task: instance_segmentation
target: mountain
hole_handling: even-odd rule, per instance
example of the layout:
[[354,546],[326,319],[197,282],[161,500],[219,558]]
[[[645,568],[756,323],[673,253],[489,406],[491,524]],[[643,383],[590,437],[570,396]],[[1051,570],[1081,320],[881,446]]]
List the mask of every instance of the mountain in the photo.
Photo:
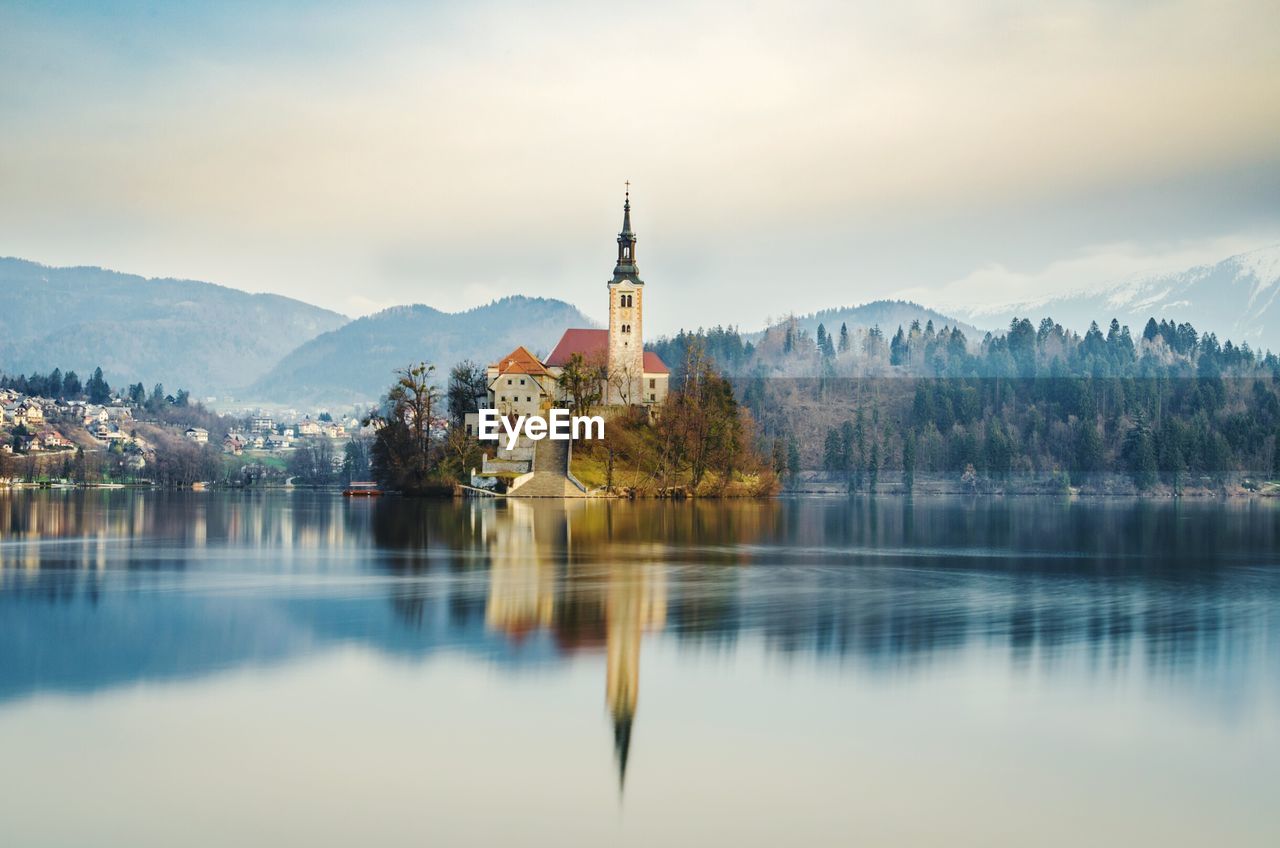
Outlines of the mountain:
[[1213,265],[1198,266],[1178,272],[1153,274],[1113,283],[1105,287],[996,309],[980,309],[966,313],[972,318],[1005,325],[1015,316],[1037,319],[1048,315],[1064,326],[1083,333],[1094,320],[1103,328],[1114,317],[1138,335],[1149,318],[1191,323],[1199,332],[1213,331],[1221,341],[1247,342],[1256,349],[1280,350],[1280,244],[1230,257]]
[[553,299],[512,296],[464,312],[448,313],[423,305],[398,306],[360,319],[314,338],[287,355],[247,392],[252,400],[344,404],[374,400],[386,392],[395,369],[422,360],[436,365],[442,379],[453,365],[466,358],[485,365],[522,344],[541,356],[547,354],[566,328],[595,326],[593,322],[568,303]]
[[269,294],[251,294],[211,283],[172,279],[150,279],[95,267],[54,268],[15,258],[0,258],[0,370],[11,372],[49,371],[56,367],[77,370],[83,379],[99,364],[113,385],[140,380],[148,386],[160,381],[171,390],[184,386],[197,394],[228,392],[251,384],[284,355],[312,337],[347,323],[345,316],[286,297]]
[[[831,308],[811,314],[794,317],[797,327],[808,331],[811,336],[816,336],[817,327],[822,324],[828,332],[838,336],[841,323],[846,324],[851,334],[858,329],[868,329],[878,325],[886,338],[891,337],[900,325],[907,330],[913,320],[918,320],[923,328],[931,320],[939,331],[944,327],[959,327],[971,343],[982,339],[985,332],[968,323],[912,302],[893,300],[879,300],[856,306]],[[757,342],[765,333],[761,331],[743,337]]]

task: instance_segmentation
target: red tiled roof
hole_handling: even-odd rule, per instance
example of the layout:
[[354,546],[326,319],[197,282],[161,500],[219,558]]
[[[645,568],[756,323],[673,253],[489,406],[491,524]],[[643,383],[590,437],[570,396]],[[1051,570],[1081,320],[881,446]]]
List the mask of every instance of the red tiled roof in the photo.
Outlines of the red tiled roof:
[[669,369],[657,353],[652,351],[645,351],[643,359],[643,368],[645,373],[669,374]]
[[581,354],[586,361],[597,357],[601,362],[607,357],[608,345],[608,331],[600,329],[567,329],[546,361],[547,367],[565,367],[574,353]]
[[519,346],[509,354],[501,359],[497,364],[499,374],[515,373],[522,374],[539,375],[546,374],[547,370],[539,360],[523,346]]
[[[574,353],[582,355],[584,359],[590,361],[594,359],[603,362],[608,356],[608,331],[601,329],[567,329],[546,361],[547,367],[565,367]],[[645,373],[668,374],[670,370],[656,352],[644,351],[643,366]]]

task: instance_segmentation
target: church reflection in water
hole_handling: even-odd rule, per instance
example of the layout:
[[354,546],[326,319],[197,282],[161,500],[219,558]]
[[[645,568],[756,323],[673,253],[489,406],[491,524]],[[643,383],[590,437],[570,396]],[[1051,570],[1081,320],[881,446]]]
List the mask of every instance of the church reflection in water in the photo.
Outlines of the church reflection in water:
[[644,633],[661,630],[666,622],[666,571],[658,563],[634,559],[613,562],[595,559],[599,534],[622,529],[611,526],[607,508],[580,502],[532,505],[514,500],[499,504],[485,501],[473,511],[490,560],[485,619],[487,627],[520,641],[533,631],[551,631],[562,649],[571,651],[603,648],[606,658],[606,703],[612,722],[620,786],[624,781],[639,693],[641,644]]
[[888,677],[945,666],[960,668],[976,655],[1046,679],[1078,667],[1091,680],[1147,678],[1192,695],[1260,686],[1280,649],[1280,507],[1260,502],[1067,501],[1054,499],[852,498],[669,502],[368,499],[358,503],[324,492],[172,492],[154,491],[0,492],[0,706],[42,692],[92,693],[146,681],[187,680],[241,666],[293,663],[336,646],[358,645],[380,655],[414,662],[444,651],[508,668],[540,668],[584,655],[603,665],[603,687],[621,781],[632,753],[633,727],[644,718],[639,692],[643,643],[724,649],[728,655],[747,639],[778,662],[821,662],[833,676],[858,671]]

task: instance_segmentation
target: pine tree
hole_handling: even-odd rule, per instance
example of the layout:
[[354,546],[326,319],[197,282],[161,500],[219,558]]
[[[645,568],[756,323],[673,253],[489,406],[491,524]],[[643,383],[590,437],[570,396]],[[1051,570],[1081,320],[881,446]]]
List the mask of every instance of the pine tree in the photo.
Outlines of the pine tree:
[[908,358],[909,348],[903,328],[899,326],[897,331],[890,343],[890,365],[901,365],[906,364]]
[[904,486],[908,494],[913,493],[915,478],[916,450],[916,432],[912,430],[905,435],[903,443],[903,476]]
[[839,431],[835,428],[828,428],[824,443],[824,469],[829,472],[842,471],[846,463],[846,456],[841,444]]
[[1103,445],[1095,422],[1090,418],[1080,423],[1076,439],[1074,470],[1091,473],[1096,473],[1102,469],[1103,459]]
[[781,477],[787,470],[787,458],[786,445],[784,439],[780,436],[773,438],[772,451],[772,466],[775,474]]
[[846,322],[842,322],[840,329],[838,351],[843,354],[848,351],[850,347],[850,339]]
[[90,402],[97,404],[104,404],[110,401],[110,387],[103,375],[102,369],[98,366],[85,387]]
[[1139,491],[1148,489],[1156,482],[1158,467],[1154,441],[1145,421],[1139,420],[1126,436],[1122,452],[1128,470]]

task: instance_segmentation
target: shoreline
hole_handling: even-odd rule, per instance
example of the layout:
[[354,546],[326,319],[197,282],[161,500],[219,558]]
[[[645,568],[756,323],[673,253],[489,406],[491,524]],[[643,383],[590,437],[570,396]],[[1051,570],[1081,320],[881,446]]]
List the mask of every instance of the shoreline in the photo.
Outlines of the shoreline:
[[[874,491],[865,490],[848,491],[840,481],[808,481],[798,486],[785,486],[769,494],[695,494],[686,490],[651,493],[592,491],[580,497],[511,496],[459,485],[455,491],[412,494],[391,491],[379,493],[381,497],[445,500],[483,497],[527,501],[569,501],[592,500],[623,501],[759,501],[792,497],[847,498],[895,497],[1045,498],[1139,500],[1163,501],[1176,500],[1268,500],[1280,498],[1280,484],[1268,481],[1251,488],[1238,484],[1229,484],[1221,487],[1185,486],[1177,492],[1164,483],[1141,492],[1131,485],[1111,487],[1091,485],[1072,486],[1062,489],[1029,484],[997,485],[987,481],[973,487],[954,481],[918,482],[910,492],[900,483],[879,484]],[[56,483],[0,482],[0,492],[59,491],[177,491],[200,492],[284,493],[301,491],[344,495],[341,486],[164,486],[147,483],[112,484],[108,483],[74,484]]]

